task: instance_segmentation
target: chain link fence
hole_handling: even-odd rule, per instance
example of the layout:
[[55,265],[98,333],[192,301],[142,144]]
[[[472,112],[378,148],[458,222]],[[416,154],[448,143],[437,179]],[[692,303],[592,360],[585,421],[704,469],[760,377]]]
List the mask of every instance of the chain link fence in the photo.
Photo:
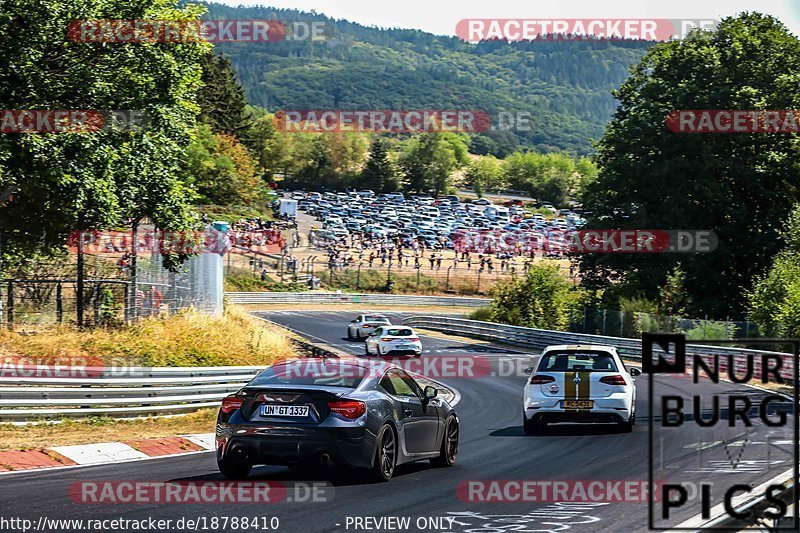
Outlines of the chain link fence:
[[706,318],[690,318],[639,312],[627,312],[616,310],[582,307],[573,310],[570,316],[569,332],[585,333],[608,336],[631,338],[639,338],[643,332],[684,333],[689,340],[718,339],[757,339],[762,337],[757,323],[751,321],[717,320]]
[[[179,310],[191,307],[208,314],[222,313],[223,286],[223,261],[220,254],[207,250],[191,257],[172,271],[165,268],[158,238],[145,231],[137,233],[138,247],[134,258],[132,246],[119,246],[103,243],[84,247],[83,262],[83,279],[79,281],[78,257],[73,250],[56,258],[30,259],[6,267],[0,286],[0,323],[9,328],[22,325],[42,325],[68,323],[95,326],[134,322],[143,317],[173,314]],[[206,232],[215,231],[207,227]]]

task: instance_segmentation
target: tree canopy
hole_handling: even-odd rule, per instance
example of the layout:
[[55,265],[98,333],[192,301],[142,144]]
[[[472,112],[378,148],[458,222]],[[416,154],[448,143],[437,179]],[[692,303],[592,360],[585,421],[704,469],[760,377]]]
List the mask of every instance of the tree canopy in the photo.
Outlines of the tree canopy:
[[747,13],[724,19],[714,31],[695,31],[687,39],[659,44],[650,49],[616,93],[620,105],[598,146],[599,177],[587,185],[584,197],[586,209],[592,213],[588,226],[594,228],[666,229],[713,230],[719,236],[719,247],[712,253],[678,254],[583,254],[579,260],[587,287],[613,289],[606,294],[632,294],[641,292],[654,299],[674,268],[680,264],[686,290],[694,296],[687,312],[697,315],[723,316],[743,312],[746,290],[780,248],[779,227],[798,198],[800,171],[798,160],[799,136],[791,134],[674,133],[665,127],[666,116],[674,110],[707,109],[797,109],[800,99],[800,42],[777,19],[761,14]]

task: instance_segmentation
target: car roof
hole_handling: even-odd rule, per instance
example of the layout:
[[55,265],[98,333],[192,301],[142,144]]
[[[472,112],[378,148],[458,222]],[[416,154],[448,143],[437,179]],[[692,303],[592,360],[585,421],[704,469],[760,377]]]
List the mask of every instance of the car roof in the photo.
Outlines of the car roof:
[[552,351],[598,351],[614,354],[618,353],[616,347],[608,345],[598,345],[587,344],[583,345],[559,345],[549,346],[544,349],[542,354]]

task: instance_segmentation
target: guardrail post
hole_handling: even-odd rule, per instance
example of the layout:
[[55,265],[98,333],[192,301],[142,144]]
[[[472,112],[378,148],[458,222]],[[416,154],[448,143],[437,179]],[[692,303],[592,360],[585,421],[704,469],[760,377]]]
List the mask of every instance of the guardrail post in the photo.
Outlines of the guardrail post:
[[93,318],[94,320],[93,325],[96,326],[99,324],[100,310],[100,296],[101,284],[96,282],[94,286],[93,295],[94,300],[93,303]]
[[56,316],[58,324],[63,322],[63,302],[62,285],[59,281],[56,287]]
[[12,330],[14,321],[14,302],[13,281],[8,281],[7,313],[6,311],[8,329]]

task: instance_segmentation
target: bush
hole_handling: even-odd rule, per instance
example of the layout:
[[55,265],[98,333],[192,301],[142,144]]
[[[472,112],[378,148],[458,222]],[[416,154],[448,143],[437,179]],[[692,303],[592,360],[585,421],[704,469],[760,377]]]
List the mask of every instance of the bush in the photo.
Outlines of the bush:
[[492,314],[492,321],[521,326],[545,329],[564,330],[568,329],[571,310],[578,305],[585,295],[571,283],[555,265],[534,265],[525,277],[498,283],[492,291],[493,301],[490,307]]
[[492,321],[493,316],[493,312],[491,307],[482,307],[475,310],[468,315],[468,319],[479,321]]

